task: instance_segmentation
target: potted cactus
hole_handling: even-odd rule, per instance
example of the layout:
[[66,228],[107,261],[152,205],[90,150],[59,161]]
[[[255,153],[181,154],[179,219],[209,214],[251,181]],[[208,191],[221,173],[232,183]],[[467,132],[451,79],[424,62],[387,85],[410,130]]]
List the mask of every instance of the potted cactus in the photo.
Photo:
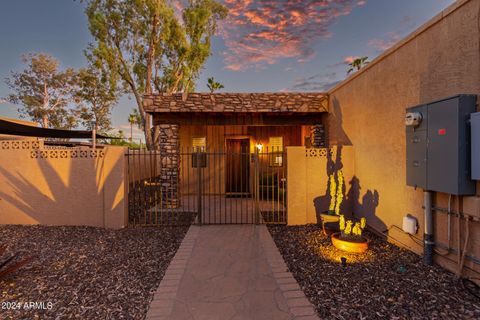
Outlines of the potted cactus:
[[331,238],[334,246],[338,249],[349,252],[357,253],[361,253],[365,252],[368,248],[368,240],[361,235],[366,226],[366,218],[362,217],[360,221],[346,220],[344,216],[340,214],[339,223],[340,232],[332,234]]
[[[340,207],[343,200],[343,189],[344,179],[343,172],[340,170],[329,176],[330,196],[331,200],[330,201],[329,209],[327,212],[320,214],[321,219],[322,227],[324,234],[330,234],[333,232],[338,231],[338,223],[340,219]],[[328,227],[334,224],[336,228]]]

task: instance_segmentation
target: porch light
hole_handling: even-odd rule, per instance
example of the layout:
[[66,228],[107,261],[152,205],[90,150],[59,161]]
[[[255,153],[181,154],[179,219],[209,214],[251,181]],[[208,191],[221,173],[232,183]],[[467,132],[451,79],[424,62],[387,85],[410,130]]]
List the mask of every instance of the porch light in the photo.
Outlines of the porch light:
[[259,152],[263,149],[263,144],[259,143],[258,144],[257,142],[256,147]]

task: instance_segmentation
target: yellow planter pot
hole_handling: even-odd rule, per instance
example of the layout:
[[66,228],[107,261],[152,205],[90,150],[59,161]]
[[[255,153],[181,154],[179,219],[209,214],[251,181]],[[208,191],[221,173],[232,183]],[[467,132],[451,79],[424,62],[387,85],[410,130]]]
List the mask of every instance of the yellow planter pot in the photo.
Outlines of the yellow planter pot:
[[359,238],[362,240],[359,242],[340,239],[340,233],[335,233],[331,235],[332,244],[338,249],[344,251],[354,253],[361,253],[365,252],[368,248],[368,240],[363,237]]
[[338,215],[320,214],[321,219],[323,223],[338,222],[340,218],[340,216]]

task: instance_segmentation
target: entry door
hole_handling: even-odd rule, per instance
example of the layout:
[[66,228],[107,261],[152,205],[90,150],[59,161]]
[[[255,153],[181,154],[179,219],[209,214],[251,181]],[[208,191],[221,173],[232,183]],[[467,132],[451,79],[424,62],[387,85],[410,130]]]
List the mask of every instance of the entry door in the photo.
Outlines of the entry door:
[[250,195],[249,179],[250,175],[250,165],[249,161],[250,157],[250,143],[248,138],[244,139],[226,139],[226,190],[227,196],[237,196],[241,197]]

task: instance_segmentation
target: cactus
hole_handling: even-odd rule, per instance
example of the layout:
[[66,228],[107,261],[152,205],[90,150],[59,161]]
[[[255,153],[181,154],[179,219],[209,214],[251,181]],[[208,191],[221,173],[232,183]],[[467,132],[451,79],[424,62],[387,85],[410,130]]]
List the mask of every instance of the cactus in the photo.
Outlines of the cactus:
[[337,176],[338,184],[336,181],[335,177],[335,173],[329,176],[330,190],[331,201],[330,204],[329,208],[329,212],[333,212],[337,215],[340,215],[340,208],[341,204],[343,201],[343,187],[344,181],[343,172],[341,171],[337,171],[336,174],[336,178]]
[[352,237],[358,237],[362,236],[363,229],[366,227],[366,218],[361,218],[360,222],[355,222],[355,223],[351,220],[345,220],[345,216],[341,215],[340,216],[339,224],[342,236],[349,238]]
[[335,177],[333,173],[329,178],[330,182],[330,192],[331,200],[329,208],[329,211],[332,212],[335,210],[336,196],[336,186]]
[[343,201],[343,184],[344,182],[343,173],[342,171],[338,171],[337,174],[338,182],[336,194],[336,198],[335,213],[336,215],[340,215],[340,208],[341,204]]
[[357,236],[361,236],[362,232],[362,229],[360,227],[360,222],[356,222],[352,230],[353,234],[353,235]]
[[339,227],[342,232],[345,228],[345,223],[346,223],[344,215],[340,215],[339,223]]
[[350,235],[352,231],[352,222],[353,221],[349,220],[346,222],[346,226],[343,232],[346,235]]
[[362,230],[366,227],[366,218],[364,217],[362,217],[360,221],[360,226]]

